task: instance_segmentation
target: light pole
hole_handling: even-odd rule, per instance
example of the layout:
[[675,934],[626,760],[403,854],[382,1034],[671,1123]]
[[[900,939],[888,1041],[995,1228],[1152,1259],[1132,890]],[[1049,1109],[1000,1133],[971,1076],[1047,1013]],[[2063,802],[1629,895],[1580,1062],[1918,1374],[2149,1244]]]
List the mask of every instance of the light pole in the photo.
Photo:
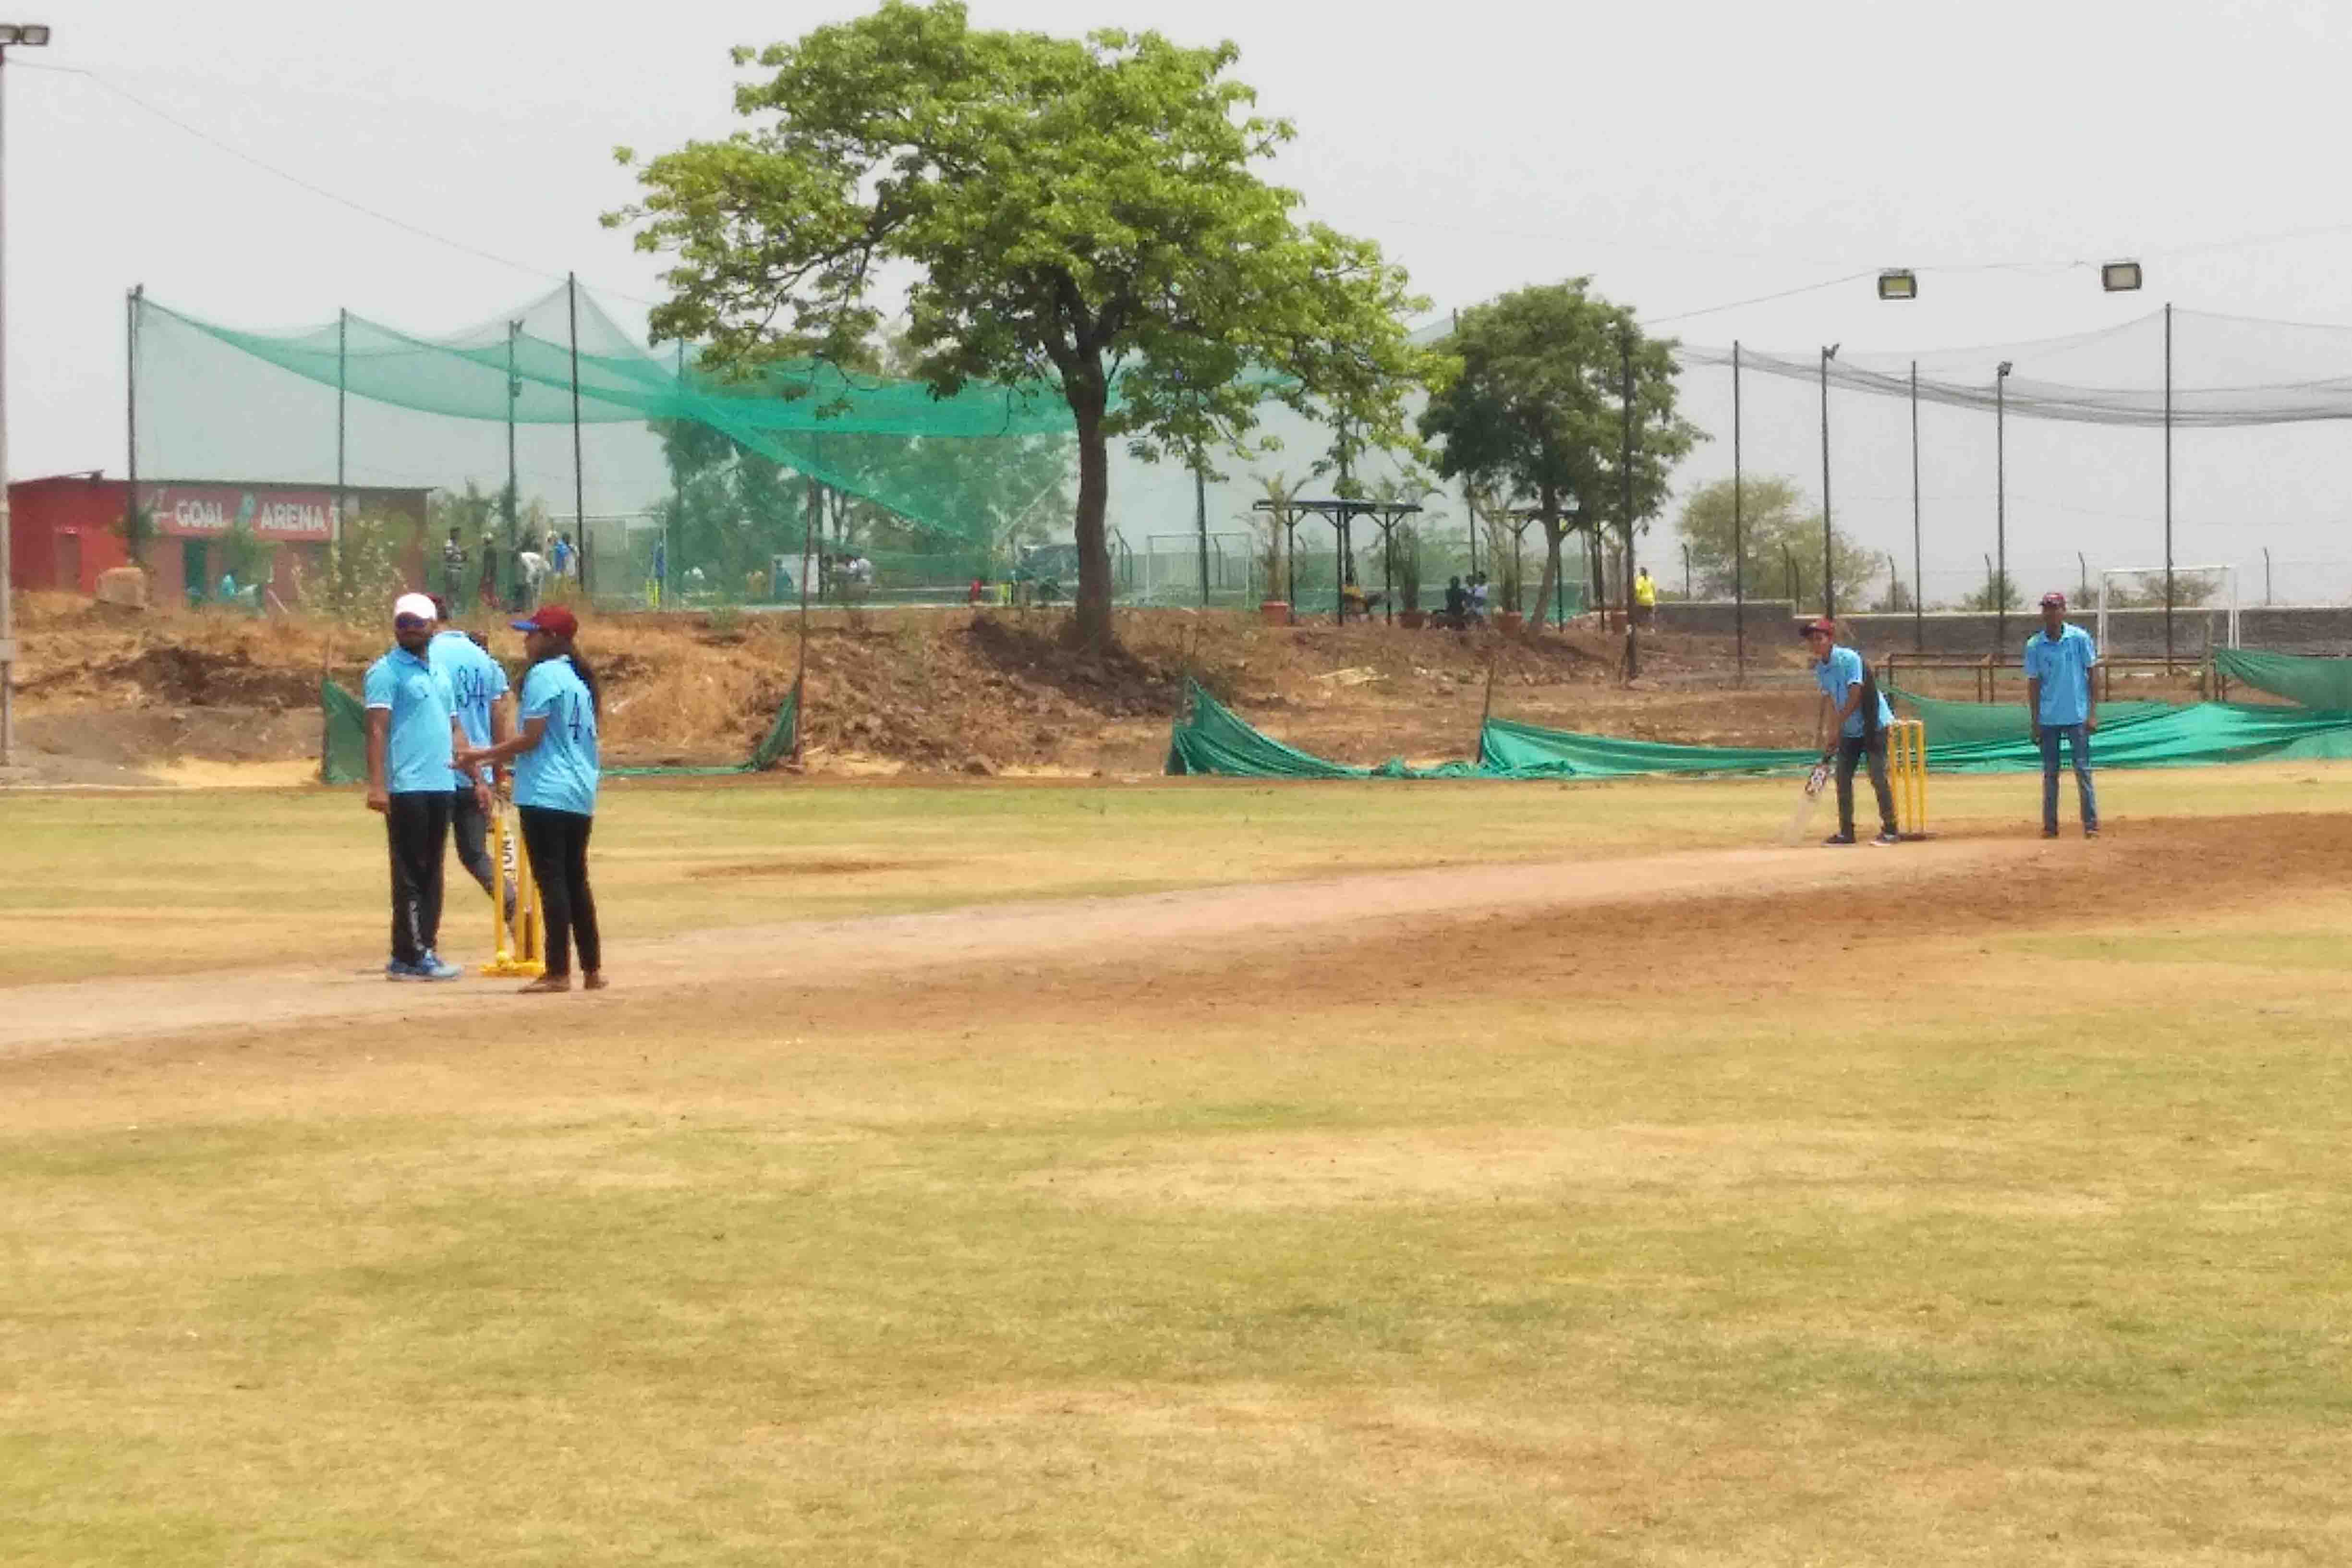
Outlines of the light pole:
[[[5,374],[5,184],[0,184],[0,768],[14,765],[13,684],[16,652],[13,627],[12,530],[6,485]],[[50,28],[45,24],[0,24],[0,67],[4,67],[9,46],[43,47],[49,43]],[[0,169],[5,169],[5,93],[0,93]]]
[[1824,616],[1833,620],[1835,616],[1833,570],[1833,531],[1832,520],[1828,370],[1841,345],[1832,344],[1822,349],[1820,364],[1824,542]]
[[2006,645],[2006,601],[2010,592],[2006,575],[2005,538],[2005,384],[2013,370],[2012,362],[2000,362],[1996,370],[1997,540],[1997,569],[1991,584],[1996,608],[1996,637],[1994,652],[1997,658]]

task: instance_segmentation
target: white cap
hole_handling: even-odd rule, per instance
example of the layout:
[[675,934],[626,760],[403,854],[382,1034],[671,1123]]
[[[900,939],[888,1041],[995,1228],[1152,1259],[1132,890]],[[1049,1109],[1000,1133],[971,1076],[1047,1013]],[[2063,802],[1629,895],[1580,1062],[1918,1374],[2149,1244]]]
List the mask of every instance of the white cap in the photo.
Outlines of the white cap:
[[402,594],[394,605],[394,618],[413,617],[429,622],[438,620],[437,611],[434,600],[428,595],[419,593]]

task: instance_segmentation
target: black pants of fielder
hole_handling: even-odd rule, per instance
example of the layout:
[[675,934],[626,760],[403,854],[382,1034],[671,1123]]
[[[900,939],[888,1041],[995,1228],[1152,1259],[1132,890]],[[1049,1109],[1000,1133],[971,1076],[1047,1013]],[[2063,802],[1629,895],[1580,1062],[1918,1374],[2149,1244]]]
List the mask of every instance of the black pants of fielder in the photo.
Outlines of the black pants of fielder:
[[414,964],[436,946],[443,900],[443,870],[450,828],[451,794],[446,790],[392,793],[387,798],[386,823],[390,854],[392,906],[391,955],[398,963]]
[[572,945],[577,945],[581,968],[590,974],[601,970],[601,944],[594,905],[588,878],[586,854],[593,819],[591,816],[542,807],[518,806],[522,837],[541,897],[545,924],[545,973],[550,975],[569,975]]
[[1896,814],[1888,774],[1886,737],[1884,729],[1861,736],[1840,736],[1835,773],[1840,833],[1851,837],[1854,831],[1853,776],[1857,763],[1866,755],[1884,833],[1892,835],[1896,831]]

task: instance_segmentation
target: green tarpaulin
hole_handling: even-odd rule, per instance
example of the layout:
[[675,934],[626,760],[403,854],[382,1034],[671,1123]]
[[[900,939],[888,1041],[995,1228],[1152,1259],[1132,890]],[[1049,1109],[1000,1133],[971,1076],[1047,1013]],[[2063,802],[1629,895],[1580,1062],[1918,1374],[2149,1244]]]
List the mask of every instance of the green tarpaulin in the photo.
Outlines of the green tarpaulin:
[[2226,679],[2290,700],[2310,710],[2336,712],[2352,711],[2352,658],[2291,656],[2231,648],[2214,649],[2213,667]]
[[[1809,749],[1726,748],[1668,744],[1579,733],[1492,719],[1482,729],[1479,762],[1414,770],[1395,759],[1376,768],[1353,767],[1319,759],[1265,736],[1197,686],[1171,736],[1168,772],[1262,778],[1469,777],[1505,779],[1792,773],[1810,768],[1819,754]],[[2112,721],[2105,705],[2093,754],[2100,767],[2174,766],[2273,760],[2298,761],[2352,759],[2352,712],[2318,713],[2297,710],[2213,703],[2178,706],[2130,702]],[[1948,741],[1938,736],[1936,718],[1927,718],[1930,770],[1957,773],[2039,772],[2041,762],[2020,709],[2011,737]],[[1937,709],[1974,706],[1936,703]]]

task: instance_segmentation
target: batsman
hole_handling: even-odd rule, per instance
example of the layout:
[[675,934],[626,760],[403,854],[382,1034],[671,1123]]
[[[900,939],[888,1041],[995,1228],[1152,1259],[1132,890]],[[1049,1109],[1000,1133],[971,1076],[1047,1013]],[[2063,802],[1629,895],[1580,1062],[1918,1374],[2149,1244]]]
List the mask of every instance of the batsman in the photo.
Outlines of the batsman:
[[1803,633],[1814,661],[1814,676],[1823,696],[1817,715],[1815,742],[1827,763],[1834,753],[1839,826],[1837,833],[1824,841],[1827,846],[1849,846],[1855,843],[1853,776],[1857,763],[1866,756],[1882,826],[1874,843],[1885,847],[1901,842],[1887,768],[1886,728],[1895,721],[1892,711],[1856,648],[1837,646],[1835,623],[1824,616],[1808,625]]

